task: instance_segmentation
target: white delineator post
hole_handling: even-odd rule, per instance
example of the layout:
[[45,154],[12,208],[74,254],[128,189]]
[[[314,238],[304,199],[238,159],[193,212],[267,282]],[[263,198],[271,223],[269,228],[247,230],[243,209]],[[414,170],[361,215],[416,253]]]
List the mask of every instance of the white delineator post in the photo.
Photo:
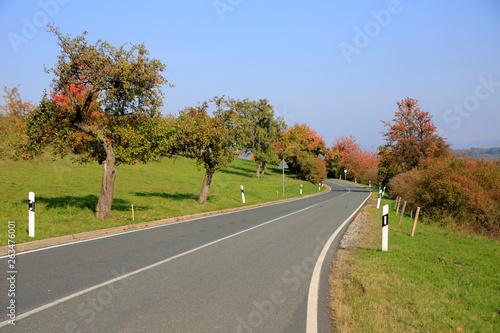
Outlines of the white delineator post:
[[242,184],[241,186],[241,192],[242,198],[242,202],[245,203],[245,199],[244,188]]
[[388,219],[389,209],[389,205],[385,205],[384,207],[383,205],[382,227],[382,251],[388,251]]
[[29,237],[35,237],[35,196],[34,192],[29,192]]
[[382,198],[383,198],[385,194],[386,187],[385,186],[383,187]]
[[382,190],[379,190],[379,194],[377,204],[377,209],[381,208],[380,207],[382,192]]
[[301,183],[300,188],[300,193],[302,196],[303,187]]

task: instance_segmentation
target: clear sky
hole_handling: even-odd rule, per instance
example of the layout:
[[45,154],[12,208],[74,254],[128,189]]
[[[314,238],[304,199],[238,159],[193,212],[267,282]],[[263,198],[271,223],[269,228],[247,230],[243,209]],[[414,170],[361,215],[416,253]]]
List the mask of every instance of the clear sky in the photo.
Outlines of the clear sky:
[[164,89],[166,95],[163,113],[175,113],[187,106],[193,106],[216,95],[225,95],[233,98],[268,99],[278,115],[283,116],[289,125],[306,123],[320,134],[329,147],[336,136],[353,135],[364,149],[371,149],[383,144],[381,120],[391,121],[397,108],[396,102],[407,97],[418,99],[422,110],[430,112],[442,135],[455,147],[500,146],[500,0],[416,0],[382,1],[322,0],[312,1],[276,0],[200,0],[152,1],[0,0],[0,87],[21,85],[20,91],[25,100],[38,102],[45,88],[49,89],[52,77],[44,72],[44,66],[53,67],[59,50],[55,38],[44,29],[46,22],[54,22],[63,32],[75,35],[88,30],[88,41],[106,40],[117,47],[125,43],[145,43],[152,57],[159,59],[167,66],[165,77],[177,87]]

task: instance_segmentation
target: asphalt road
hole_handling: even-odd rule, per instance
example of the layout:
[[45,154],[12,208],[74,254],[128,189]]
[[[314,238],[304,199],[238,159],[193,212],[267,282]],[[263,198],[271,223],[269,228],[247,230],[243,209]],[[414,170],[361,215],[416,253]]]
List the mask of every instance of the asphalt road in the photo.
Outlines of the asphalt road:
[[[332,192],[304,199],[231,213],[129,232],[113,236],[25,253],[16,255],[15,298],[7,297],[9,288],[7,257],[0,259],[1,274],[0,287],[0,332],[275,332],[330,332],[327,302],[327,280],[330,263],[343,231],[339,229],[358,209],[369,195],[368,191],[358,187],[328,179]],[[9,302],[15,299],[16,326],[8,324]],[[325,258],[323,265],[318,264],[318,258]]]

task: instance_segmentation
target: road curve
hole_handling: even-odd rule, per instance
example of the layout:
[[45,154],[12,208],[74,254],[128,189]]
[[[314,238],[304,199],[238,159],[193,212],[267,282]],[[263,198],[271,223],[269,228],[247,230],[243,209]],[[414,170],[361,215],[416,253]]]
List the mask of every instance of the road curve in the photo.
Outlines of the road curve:
[[[2,315],[0,326],[2,332],[28,331],[33,332],[307,332],[330,332],[327,302],[327,280],[330,262],[346,224],[371,193],[360,187],[328,179],[331,192],[314,197],[130,232],[111,237],[102,238],[17,255],[15,326],[8,323],[6,315]],[[6,296],[9,285],[7,278],[7,258],[1,258],[2,278],[0,282],[0,309],[6,309],[11,299]]]

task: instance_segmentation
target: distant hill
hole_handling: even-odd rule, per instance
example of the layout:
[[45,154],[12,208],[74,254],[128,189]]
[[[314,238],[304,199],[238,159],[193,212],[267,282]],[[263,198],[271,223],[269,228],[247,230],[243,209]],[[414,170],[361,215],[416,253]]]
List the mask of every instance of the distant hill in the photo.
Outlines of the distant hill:
[[486,148],[473,148],[475,147],[468,149],[457,149],[453,150],[454,153],[459,156],[464,156],[474,158],[483,158],[487,160],[500,160],[500,147]]

